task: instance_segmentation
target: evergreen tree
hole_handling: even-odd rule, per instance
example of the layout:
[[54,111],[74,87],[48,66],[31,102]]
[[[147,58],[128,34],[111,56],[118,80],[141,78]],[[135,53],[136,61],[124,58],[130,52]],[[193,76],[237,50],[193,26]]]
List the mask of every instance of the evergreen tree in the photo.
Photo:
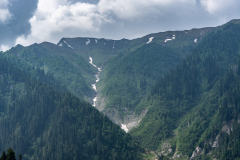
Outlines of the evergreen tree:
[[1,160],[7,160],[7,156],[4,150],[0,159]]
[[7,160],[16,160],[15,153],[12,148],[9,148],[7,152]]

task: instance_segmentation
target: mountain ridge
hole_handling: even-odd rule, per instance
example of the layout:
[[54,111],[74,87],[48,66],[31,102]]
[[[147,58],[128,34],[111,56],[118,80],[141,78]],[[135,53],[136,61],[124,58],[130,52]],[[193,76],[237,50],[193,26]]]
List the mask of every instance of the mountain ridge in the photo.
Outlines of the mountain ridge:
[[[67,87],[73,94],[90,103],[97,109],[121,127],[145,148],[152,151],[158,158],[185,159],[210,159],[214,158],[223,159],[239,158],[237,149],[231,149],[238,145],[235,141],[239,132],[239,112],[238,95],[240,58],[240,42],[239,38],[240,20],[233,20],[221,26],[181,31],[170,31],[147,35],[143,37],[131,40],[124,39],[120,40],[111,40],[91,38],[63,38],[56,44],[45,42],[25,47],[18,45],[6,52],[1,52],[1,55],[12,61],[19,69],[31,71],[34,78],[40,76],[33,70],[37,69],[42,74],[49,74]],[[82,116],[90,122],[94,116],[90,118],[83,112],[61,105],[56,105],[57,113],[67,121],[68,113],[75,119],[81,120]],[[16,92],[11,90],[11,86],[7,85],[12,96],[7,95],[0,99],[0,104],[13,101],[22,90],[23,84],[18,84]],[[71,99],[76,103],[77,99],[74,95],[65,94],[64,98],[56,100],[61,104],[72,104]],[[36,149],[43,142],[47,144],[43,136],[41,140],[35,141],[32,147]],[[61,124],[65,125],[63,120],[55,118],[57,124],[56,129],[61,130]],[[116,134],[120,134],[120,127],[115,126],[110,128],[111,132],[117,128]],[[94,129],[90,130],[85,126],[85,131],[96,133]],[[41,87],[36,91],[33,95],[41,93]],[[86,146],[95,146],[94,139],[91,144],[86,144]],[[110,155],[114,157],[116,152],[112,150]],[[13,111],[12,119],[16,115],[21,116]],[[136,147],[135,142],[131,140],[131,145]],[[137,157],[135,150],[133,146],[133,155]],[[34,115],[38,113],[32,108]],[[49,132],[56,134],[51,128]],[[72,134],[77,135],[74,128]],[[64,110],[70,111],[63,114]],[[83,106],[88,104],[84,102]],[[40,151],[37,155],[41,155]]]

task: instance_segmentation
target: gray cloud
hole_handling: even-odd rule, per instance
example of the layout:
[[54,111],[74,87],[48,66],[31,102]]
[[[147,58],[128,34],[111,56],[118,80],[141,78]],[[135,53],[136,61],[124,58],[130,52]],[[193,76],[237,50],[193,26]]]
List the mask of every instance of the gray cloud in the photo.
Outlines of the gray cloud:
[[[35,42],[39,43],[43,41],[49,41],[55,43],[63,37],[91,37],[116,39],[127,38],[131,39],[143,36],[147,34],[170,30],[181,30],[204,27],[218,26],[232,19],[240,18],[240,12],[238,8],[240,5],[240,0],[153,0],[82,0],[39,0],[38,7],[36,11],[37,0],[33,2],[29,0],[21,0],[21,2],[14,0],[9,8],[10,13],[16,18],[16,14],[20,17],[16,19],[12,18],[7,25],[2,24],[1,28],[5,28],[4,35],[7,39],[6,42],[1,36],[0,41],[0,46],[4,42],[8,44],[13,41],[24,45],[28,45]],[[22,4],[22,1],[29,3],[26,8],[26,4]],[[19,5],[24,7],[25,11],[24,13],[23,10]]]
[[69,0],[69,2],[74,3],[80,2],[85,3],[97,4],[99,1],[100,0]]
[[8,9],[11,14],[11,16],[6,23],[0,23],[0,44],[3,45],[13,46],[15,43],[16,38],[21,35],[25,35],[26,36],[31,33],[30,32],[31,26],[29,22],[29,19],[33,16],[34,12],[35,11],[37,6],[38,0],[11,0],[13,1],[9,1]]

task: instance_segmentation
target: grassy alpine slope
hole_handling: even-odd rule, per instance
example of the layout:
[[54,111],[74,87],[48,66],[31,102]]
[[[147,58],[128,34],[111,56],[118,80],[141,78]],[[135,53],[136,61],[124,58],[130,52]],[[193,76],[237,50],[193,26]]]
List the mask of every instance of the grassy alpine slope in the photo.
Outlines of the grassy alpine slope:
[[45,42],[40,44],[34,44],[28,47],[24,47],[19,45],[15,47],[4,53],[4,55],[14,61],[19,61],[18,65],[21,64],[19,67],[23,69],[29,66],[36,66],[42,69],[47,73],[48,72],[54,75],[54,77],[66,85],[69,90],[76,95],[90,102],[91,102],[91,98],[94,94],[93,88],[92,90],[91,84],[96,80],[94,74],[97,74],[97,69],[90,64],[88,62],[85,58],[80,55],[78,55],[70,49],[60,47],[50,43]]

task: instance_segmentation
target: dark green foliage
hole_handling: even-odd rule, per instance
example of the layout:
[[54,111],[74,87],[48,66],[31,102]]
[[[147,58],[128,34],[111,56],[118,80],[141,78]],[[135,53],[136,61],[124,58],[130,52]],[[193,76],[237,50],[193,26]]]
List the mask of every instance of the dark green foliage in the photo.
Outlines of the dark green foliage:
[[[5,59],[0,56],[0,71],[2,79],[0,85],[2,108],[3,112],[0,121],[0,149],[3,150],[12,146],[16,151],[16,153],[22,153],[24,159],[80,159],[135,159],[139,159],[141,149],[137,143],[117,125],[112,123],[109,119],[89,104],[80,100],[70,93],[61,93],[53,88],[33,78],[28,74],[21,71],[15,67]],[[6,157],[14,157],[10,149]],[[17,89],[16,86],[21,86],[21,89]],[[13,92],[16,87],[16,93]]]
[[4,150],[0,159],[1,160],[7,160],[7,156]]
[[[221,107],[219,108],[219,112],[220,120],[223,122],[224,126],[228,126],[230,128],[230,132],[228,134],[225,132],[220,132],[219,134],[220,138],[219,141],[219,145],[214,152],[217,156],[220,159],[224,159],[229,160],[237,158],[240,159],[240,149],[239,151],[240,145],[240,123],[239,125],[240,117],[240,100],[239,102],[240,96],[240,76],[239,74],[235,75],[231,70],[225,77],[221,79],[219,89],[219,93],[221,96]],[[219,128],[220,131],[223,128]]]
[[164,73],[168,71],[171,67],[175,66],[181,59],[179,55],[171,50],[170,48],[153,43],[145,45],[133,52],[126,55],[120,53],[107,64],[106,70],[108,71],[105,80],[105,85],[102,91],[103,96],[108,97],[108,102],[106,106],[108,108],[115,108],[121,111],[125,111],[124,107],[130,110],[134,110],[137,105],[143,97],[144,97],[149,93],[150,89],[156,81],[160,79]]
[[[44,70],[43,74],[45,72],[52,75],[62,83],[64,83],[71,92],[78,96],[82,98],[85,96],[86,99],[93,96],[94,92],[91,88],[91,84],[95,81],[94,73],[95,75],[97,73],[97,69],[92,66],[83,56],[77,54],[70,49],[64,49],[60,47],[50,43],[45,42],[43,43],[30,45],[32,46],[24,47],[19,45],[15,47],[4,53],[4,55],[13,61],[17,66],[23,70],[30,69],[28,68],[34,66],[40,68]],[[41,78],[41,76],[37,76],[35,73],[30,71],[35,78]]]
[[7,160],[16,160],[15,153],[12,148],[9,148],[7,152]]
[[[9,148],[7,152],[7,156],[5,153],[5,151],[3,151],[3,153],[0,159],[1,160],[16,160],[15,153],[12,148]],[[21,158],[19,159],[21,160]]]
[[[230,85],[235,73],[239,73],[236,66],[239,66],[236,60],[239,58],[240,42],[240,25],[228,24],[221,30],[206,37],[193,52],[174,69],[164,76],[152,90],[150,95],[140,103],[144,104],[137,107],[136,110],[140,107],[144,106],[149,108],[148,112],[140,124],[138,128],[134,129],[131,133],[144,147],[155,150],[158,149],[162,142],[168,138],[176,138],[177,150],[190,157],[197,146],[206,147],[206,152],[213,149],[212,147],[204,144],[211,140],[213,142],[225,123],[223,122],[228,122],[239,116],[239,108],[235,107],[229,107],[230,103],[226,100],[230,100],[234,105],[238,106],[238,84],[233,84],[232,90],[237,90],[232,93],[219,86],[226,86]],[[234,156],[228,159],[239,158],[234,151]],[[235,137],[233,145],[239,144]],[[233,152],[233,150],[225,145],[224,147]],[[239,134],[237,126],[235,135]],[[228,82],[223,84],[223,79]],[[234,71],[228,72],[229,68]],[[229,145],[227,139],[225,144]],[[227,74],[225,78],[220,78]],[[234,100],[233,95],[237,95]],[[178,134],[174,137],[174,132]],[[230,94],[231,96],[224,97]],[[223,104],[226,106],[222,108]],[[220,151],[216,153],[222,153]],[[222,156],[220,159],[224,159]]]

